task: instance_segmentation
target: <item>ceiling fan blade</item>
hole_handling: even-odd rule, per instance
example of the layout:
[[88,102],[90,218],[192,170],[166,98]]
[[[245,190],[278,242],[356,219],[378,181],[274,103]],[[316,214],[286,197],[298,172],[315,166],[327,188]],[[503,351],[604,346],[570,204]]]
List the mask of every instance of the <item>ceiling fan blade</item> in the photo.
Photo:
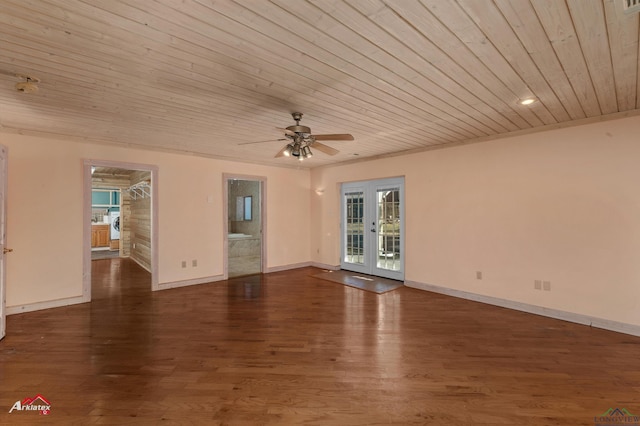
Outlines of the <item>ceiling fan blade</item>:
[[284,153],[288,146],[289,145],[285,145],[275,156],[274,158],[279,158],[285,156],[285,154]]
[[354,140],[354,137],[350,134],[323,134],[319,135],[313,135],[316,141],[317,140],[325,140],[346,141],[350,141]]
[[276,129],[286,134],[287,135],[292,136],[296,136],[296,133],[288,129],[284,128],[280,128],[276,127]]
[[316,142],[310,145],[311,147],[312,148],[329,155],[336,155],[340,151],[329,146],[316,141]]
[[236,144],[239,145],[246,145],[263,143],[280,141],[284,141],[288,139],[285,138],[279,138],[281,139],[277,139],[258,141],[247,142]]

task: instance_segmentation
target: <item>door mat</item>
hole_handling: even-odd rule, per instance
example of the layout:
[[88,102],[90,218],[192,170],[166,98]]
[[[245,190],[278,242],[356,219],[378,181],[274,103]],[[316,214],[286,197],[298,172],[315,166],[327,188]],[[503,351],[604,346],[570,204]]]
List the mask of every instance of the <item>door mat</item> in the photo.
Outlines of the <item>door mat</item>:
[[404,282],[373,276],[360,274],[355,272],[340,270],[335,271],[329,271],[313,275],[312,277],[321,279],[368,291],[381,294],[391,291],[404,286]]

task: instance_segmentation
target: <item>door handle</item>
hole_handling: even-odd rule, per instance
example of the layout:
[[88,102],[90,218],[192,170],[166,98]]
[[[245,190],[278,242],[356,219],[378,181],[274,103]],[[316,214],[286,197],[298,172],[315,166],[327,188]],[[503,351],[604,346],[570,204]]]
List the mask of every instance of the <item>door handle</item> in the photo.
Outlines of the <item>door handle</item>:
[[13,249],[7,248],[3,248],[3,254],[7,254],[8,253],[13,252]]

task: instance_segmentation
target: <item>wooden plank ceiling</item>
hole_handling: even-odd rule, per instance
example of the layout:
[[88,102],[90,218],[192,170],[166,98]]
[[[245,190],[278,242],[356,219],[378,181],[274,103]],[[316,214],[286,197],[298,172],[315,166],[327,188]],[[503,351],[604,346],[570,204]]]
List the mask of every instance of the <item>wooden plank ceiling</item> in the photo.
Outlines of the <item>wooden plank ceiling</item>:
[[[622,14],[622,1],[614,0],[234,0],[1,0],[0,5],[0,131],[48,135],[74,140],[115,144],[283,166],[310,167],[488,138],[513,132],[537,130],[550,125],[567,125],[577,120],[614,118],[622,113],[635,114],[638,107],[638,14]],[[324,142],[341,151],[332,157],[320,152],[301,163],[291,158],[273,158],[284,145],[279,128],[294,124],[290,112],[304,112],[301,124],[311,127],[314,134],[351,133],[356,141]],[[15,84],[25,80],[15,75],[31,76],[40,79],[36,94],[16,91]],[[528,107],[518,101],[530,97],[538,100]]]

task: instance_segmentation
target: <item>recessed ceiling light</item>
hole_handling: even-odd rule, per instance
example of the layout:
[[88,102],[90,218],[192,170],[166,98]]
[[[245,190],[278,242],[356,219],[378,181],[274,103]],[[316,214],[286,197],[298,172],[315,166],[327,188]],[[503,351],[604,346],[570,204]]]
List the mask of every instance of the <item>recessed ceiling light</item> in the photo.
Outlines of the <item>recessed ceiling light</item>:
[[523,105],[530,105],[536,101],[536,99],[534,98],[527,98],[519,101],[520,104]]

